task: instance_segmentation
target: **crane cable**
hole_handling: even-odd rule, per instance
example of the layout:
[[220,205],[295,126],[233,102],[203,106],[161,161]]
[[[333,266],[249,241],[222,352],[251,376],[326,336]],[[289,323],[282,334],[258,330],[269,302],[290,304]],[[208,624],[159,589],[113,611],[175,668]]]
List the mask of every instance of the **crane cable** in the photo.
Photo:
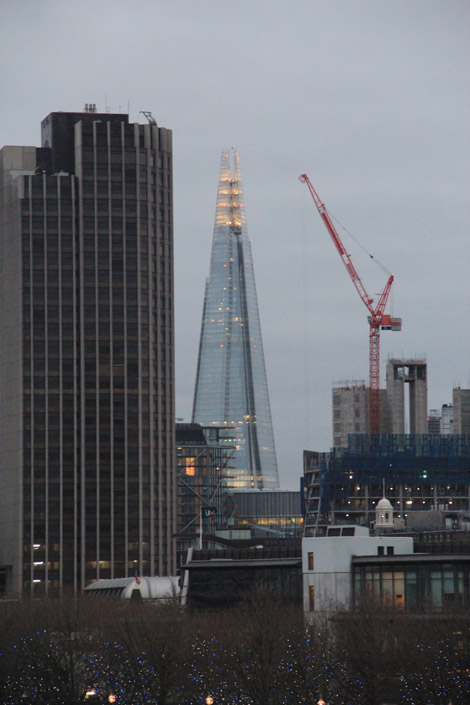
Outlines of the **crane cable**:
[[338,226],[352,238],[356,243],[369,257],[378,266],[390,277],[391,273],[375,256],[370,253],[367,249],[337,218],[328,209],[328,213],[332,219],[336,222]]
[[302,277],[303,299],[303,370],[304,382],[303,386],[304,402],[304,441],[308,447],[311,437],[310,394],[311,381],[310,330],[310,322],[311,314],[309,281],[310,283],[309,252],[309,244],[311,240],[307,225],[307,191],[302,190],[301,195],[301,215],[302,237],[301,250],[302,248]]

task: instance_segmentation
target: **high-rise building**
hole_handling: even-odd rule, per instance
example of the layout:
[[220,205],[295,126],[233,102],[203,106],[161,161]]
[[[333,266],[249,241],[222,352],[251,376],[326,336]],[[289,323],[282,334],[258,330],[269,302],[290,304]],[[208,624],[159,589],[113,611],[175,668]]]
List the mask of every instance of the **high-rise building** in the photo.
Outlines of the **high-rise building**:
[[172,135],[147,113],[148,124],[129,124],[128,115],[97,113],[94,105],[86,106],[84,113],[52,112],[42,123],[42,147],[3,147],[0,156],[0,557],[10,592],[39,594],[68,585],[78,591],[92,580],[140,574],[173,574],[175,567],[176,498],[173,353]]
[[273,433],[250,242],[248,237],[238,153],[223,152],[221,162],[210,270],[206,283],[192,420],[205,426],[226,425],[235,427],[237,436],[236,465],[234,472],[233,489],[274,489],[279,487],[277,464]]

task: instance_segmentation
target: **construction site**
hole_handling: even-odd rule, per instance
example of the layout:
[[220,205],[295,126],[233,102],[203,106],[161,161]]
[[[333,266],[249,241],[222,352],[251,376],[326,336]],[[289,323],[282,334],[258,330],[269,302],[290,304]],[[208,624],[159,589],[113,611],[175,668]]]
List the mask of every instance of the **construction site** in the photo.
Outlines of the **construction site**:
[[[380,334],[382,330],[401,331],[401,319],[384,313],[395,277],[368,252],[369,257],[377,262],[388,276],[384,289],[376,301],[370,296],[351,259],[329,213],[306,174],[302,174],[298,179],[307,186],[324,225],[368,314],[369,334],[369,380],[335,381],[332,392],[332,413],[333,447],[330,452],[304,451],[305,536],[322,535],[330,524],[374,525],[378,503],[386,498],[391,502],[393,529],[398,530],[470,530],[470,391],[454,387],[453,405],[443,405],[442,413],[435,411],[432,418],[428,413],[428,372],[426,358],[390,357],[386,365],[386,387],[380,389]],[[454,406],[456,424],[452,423]]]

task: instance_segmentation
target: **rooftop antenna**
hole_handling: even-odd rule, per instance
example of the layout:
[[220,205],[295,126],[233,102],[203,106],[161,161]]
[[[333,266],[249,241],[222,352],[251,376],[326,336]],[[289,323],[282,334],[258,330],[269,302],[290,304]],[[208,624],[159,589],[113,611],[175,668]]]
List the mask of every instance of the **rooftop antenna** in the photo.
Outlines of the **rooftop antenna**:
[[150,125],[152,125],[156,126],[158,124],[157,123],[151,112],[152,111],[142,111],[138,111],[141,113],[146,117]]

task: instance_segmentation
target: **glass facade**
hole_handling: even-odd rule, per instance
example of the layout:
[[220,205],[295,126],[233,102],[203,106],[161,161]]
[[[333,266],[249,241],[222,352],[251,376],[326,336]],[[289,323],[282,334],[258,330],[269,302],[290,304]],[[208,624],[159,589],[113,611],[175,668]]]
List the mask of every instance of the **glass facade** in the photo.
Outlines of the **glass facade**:
[[232,496],[235,506],[234,521],[237,526],[254,526],[267,529],[273,536],[277,535],[286,537],[291,536],[303,536],[303,523],[300,492],[296,491],[282,490],[262,491],[248,490],[233,492]]
[[401,562],[398,557],[393,562],[381,563],[363,558],[354,560],[357,564],[353,566],[353,589],[355,605],[359,606],[364,597],[377,599],[381,604],[393,606],[400,609],[421,611],[452,612],[469,604],[470,558],[468,555],[463,557],[449,556],[440,558],[428,556],[422,558],[417,556]]
[[250,242],[247,233],[245,212],[238,154],[222,153],[209,279],[206,284],[192,420],[206,426],[234,426],[237,435],[236,464],[232,485],[233,489],[274,489],[279,487],[279,483],[257,300]]

